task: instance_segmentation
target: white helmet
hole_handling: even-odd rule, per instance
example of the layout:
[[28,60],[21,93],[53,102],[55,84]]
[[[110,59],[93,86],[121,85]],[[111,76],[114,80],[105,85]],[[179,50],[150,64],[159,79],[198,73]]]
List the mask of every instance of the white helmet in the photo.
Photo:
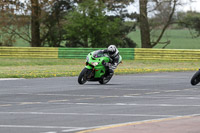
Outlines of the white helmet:
[[117,49],[115,45],[110,45],[107,50],[108,50],[108,54],[111,56],[116,56],[117,55],[119,51]]

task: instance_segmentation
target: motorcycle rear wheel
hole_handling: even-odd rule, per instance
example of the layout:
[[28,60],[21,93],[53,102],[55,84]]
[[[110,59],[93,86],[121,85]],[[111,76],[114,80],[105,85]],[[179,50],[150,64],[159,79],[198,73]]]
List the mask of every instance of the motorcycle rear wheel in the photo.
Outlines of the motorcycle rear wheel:
[[200,70],[196,72],[193,76],[191,80],[191,85],[195,85],[199,83],[200,81]]
[[100,84],[107,84],[111,79],[113,75],[108,76],[110,77],[102,77],[99,81]]

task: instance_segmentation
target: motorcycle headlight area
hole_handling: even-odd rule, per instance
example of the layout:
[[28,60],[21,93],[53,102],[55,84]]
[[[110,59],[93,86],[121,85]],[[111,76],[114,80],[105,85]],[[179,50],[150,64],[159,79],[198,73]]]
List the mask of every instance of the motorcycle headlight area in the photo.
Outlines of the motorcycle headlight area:
[[94,66],[96,66],[100,63],[96,62],[92,62],[90,63]]

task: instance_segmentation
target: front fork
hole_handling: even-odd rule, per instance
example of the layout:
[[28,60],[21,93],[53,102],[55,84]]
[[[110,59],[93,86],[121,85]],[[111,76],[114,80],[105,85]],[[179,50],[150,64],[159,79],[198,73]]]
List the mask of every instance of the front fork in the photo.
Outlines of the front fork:
[[88,80],[92,78],[93,76],[94,78],[94,68],[92,66],[88,65],[87,65],[84,67],[88,69],[88,71],[86,73],[86,79]]

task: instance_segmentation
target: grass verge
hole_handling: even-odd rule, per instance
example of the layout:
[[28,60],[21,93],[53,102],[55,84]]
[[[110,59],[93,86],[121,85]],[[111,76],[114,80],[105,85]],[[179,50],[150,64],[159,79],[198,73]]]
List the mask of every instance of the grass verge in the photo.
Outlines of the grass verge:
[[[57,77],[78,76],[81,71],[84,67],[85,60],[83,59],[26,59],[0,58],[0,78],[36,78]],[[200,62],[200,61],[168,61],[148,60],[124,60],[122,64],[121,63],[115,71],[115,74],[131,74],[138,73],[157,72],[165,72],[186,71],[194,71],[198,70]]]

